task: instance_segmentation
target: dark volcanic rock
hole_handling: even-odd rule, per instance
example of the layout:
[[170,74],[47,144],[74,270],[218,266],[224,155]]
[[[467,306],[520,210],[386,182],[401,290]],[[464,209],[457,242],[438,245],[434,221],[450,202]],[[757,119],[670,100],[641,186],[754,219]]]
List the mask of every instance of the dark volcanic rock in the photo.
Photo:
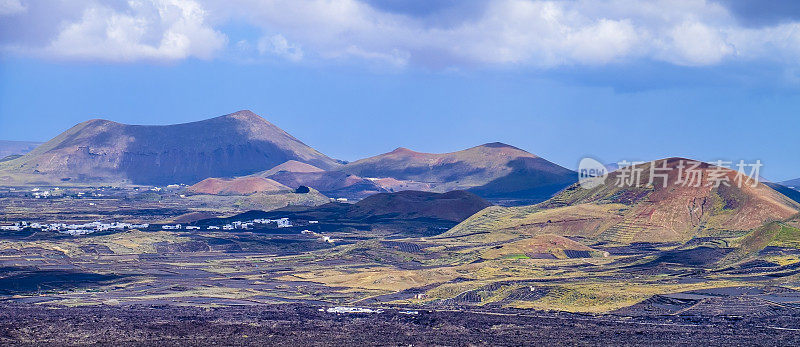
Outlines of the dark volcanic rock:
[[458,222],[462,221],[477,212],[491,205],[490,203],[476,195],[465,191],[454,191],[442,194],[416,191],[402,191],[395,193],[383,193],[370,196],[355,204],[347,213],[350,218],[363,219],[387,219],[391,218],[404,219],[437,219]]
[[214,308],[175,306],[101,306],[56,307],[37,305],[4,305],[0,306],[0,344],[7,345],[170,345],[183,346],[212,345],[254,346],[277,345],[296,346],[405,345],[462,346],[479,345],[502,346],[539,345],[554,346],[571,345],[798,345],[800,334],[795,328],[799,318],[795,313],[779,317],[741,317],[737,319],[722,319],[710,317],[663,317],[623,319],[613,316],[591,315],[515,310],[501,310],[487,313],[421,310],[415,315],[407,315],[391,309],[379,314],[334,314],[320,311],[315,306],[293,305],[240,306]]

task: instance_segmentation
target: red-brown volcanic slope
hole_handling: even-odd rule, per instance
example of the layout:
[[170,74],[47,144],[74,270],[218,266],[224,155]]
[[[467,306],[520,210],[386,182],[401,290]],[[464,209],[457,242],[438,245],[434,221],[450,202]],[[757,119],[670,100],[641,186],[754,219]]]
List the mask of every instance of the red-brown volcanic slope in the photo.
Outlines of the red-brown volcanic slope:
[[[741,188],[736,184],[737,171],[723,168],[721,174],[729,180],[731,186],[721,185],[716,188],[710,174],[719,168],[703,162],[697,169],[703,174],[700,186],[675,184],[679,178],[677,166],[683,158],[665,158],[667,167],[671,169],[667,173],[667,186],[663,187],[662,178],[656,177],[652,186],[648,185],[651,163],[638,165],[642,170],[641,186],[637,187],[619,187],[614,183],[625,174],[618,170],[609,174],[604,185],[587,190],[575,185],[542,205],[543,207],[563,205],[575,205],[589,203],[619,203],[629,206],[623,212],[623,221],[603,231],[611,239],[618,238],[628,241],[678,241],[722,231],[739,231],[750,230],[773,220],[783,220],[800,212],[799,204],[762,183],[755,185],[743,184]],[[662,167],[664,160],[658,160],[655,168]],[[684,181],[689,177],[684,171]]]
[[272,179],[290,187],[307,186],[314,188],[328,196],[360,199],[376,193],[409,190],[440,192],[469,189],[473,193],[490,198],[528,199],[540,202],[575,181],[577,175],[573,172],[515,147],[499,143],[490,143],[461,151],[441,154],[421,153],[402,148],[388,153],[354,162],[330,171],[322,171],[304,163],[288,162],[256,175]]
[[577,177],[576,173],[518,148],[500,143],[490,143],[451,153],[422,153],[403,148],[399,148],[391,152],[349,163],[337,170],[368,178],[392,178],[402,181],[416,182],[419,187],[427,186],[426,190],[441,192],[452,190],[468,190],[481,196],[493,198],[509,198],[546,199],[556,192],[576,181]]
[[247,195],[259,192],[291,191],[291,188],[269,179],[258,177],[239,177],[232,179],[208,178],[188,188],[188,192],[199,194],[224,195]]
[[295,160],[289,160],[266,171],[256,174],[257,176],[264,177],[268,177],[276,173],[281,172],[293,172],[300,173],[319,172],[323,172],[324,170],[315,166],[305,163],[300,162]]
[[356,176],[337,171],[309,172],[297,172],[281,171],[269,176],[269,178],[289,187],[296,188],[300,186],[307,186],[315,189],[328,196],[335,198],[361,199],[370,195],[387,191],[377,184],[369,180]]
[[361,199],[377,193],[392,192],[407,190],[417,190],[430,191],[432,187],[428,184],[411,181],[398,180],[393,178],[364,178],[338,171],[291,172],[291,171],[280,170],[266,177],[272,179],[290,187],[307,186],[316,189],[325,195],[337,198],[340,197],[351,199]]

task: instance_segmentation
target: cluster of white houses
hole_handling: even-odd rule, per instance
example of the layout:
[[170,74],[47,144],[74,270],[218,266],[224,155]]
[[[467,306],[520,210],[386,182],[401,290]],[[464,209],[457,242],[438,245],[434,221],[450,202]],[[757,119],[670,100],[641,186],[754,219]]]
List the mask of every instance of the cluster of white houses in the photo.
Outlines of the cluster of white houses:
[[29,223],[25,221],[21,221],[9,226],[0,226],[0,230],[7,231],[20,231],[27,228],[36,229],[43,231],[49,231],[72,235],[82,235],[89,234],[100,231],[114,230],[119,231],[131,229],[145,229],[149,227],[149,224],[137,224],[117,222],[108,223],[98,222],[93,222],[81,224],[49,223]]
[[[49,223],[41,223],[21,221],[17,222],[12,225],[0,226],[0,231],[20,231],[26,229],[37,229],[41,231],[49,231],[73,235],[85,235],[100,231],[110,231],[108,230],[121,231],[131,229],[146,229],[150,228],[150,224],[137,224],[118,222],[104,223],[99,221],[81,224]],[[278,219],[256,219],[245,221],[235,221],[222,225],[209,225],[204,228],[207,230],[244,230],[253,229],[257,226],[265,226],[269,225],[279,228],[285,228],[294,226],[288,217]],[[202,230],[201,226],[175,224],[173,225],[162,225],[161,230]],[[309,224],[319,223],[317,221],[310,221]]]
[[319,311],[323,311],[328,313],[347,314],[359,314],[357,313],[366,314],[379,314],[385,312],[381,309],[376,309],[360,307],[346,307],[338,306],[336,307],[330,307],[326,309],[320,307]]
[[53,197],[62,197],[66,194],[77,198],[92,197],[102,197],[104,194],[93,192],[88,193],[84,192],[77,192],[73,194],[69,194],[57,187],[56,187],[51,190],[43,190],[39,188],[35,188],[31,190],[31,196],[37,199],[45,199]]
[[[282,218],[278,219],[255,219],[247,221],[236,221],[222,225],[211,225],[205,226],[206,230],[246,230],[255,228],[258,225],[266,225],[273,224],[279,228],[292,227],[293,225],[289,219],[290,218]],[[164,225],[160,228],[164,230],[200,230],[201,226],[184,226],[180,224],[176,224],[172,225]],[[310,222],[317,223],[317,221],[312,221]]]
[[[362,307],[351,307],[337,306],[335,307],[321,308],[317,311],[323,312],[341,314],[380,314],[385,311],[382,309],[377,309]],[[398,313],[408,315],[419,315],[420,312],[416,310],[399,310]]]

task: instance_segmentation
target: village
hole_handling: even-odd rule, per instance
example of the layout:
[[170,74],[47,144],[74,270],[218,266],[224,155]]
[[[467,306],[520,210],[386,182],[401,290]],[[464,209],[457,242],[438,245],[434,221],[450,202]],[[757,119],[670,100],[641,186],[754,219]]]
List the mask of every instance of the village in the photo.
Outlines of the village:
[[0,226],[0,230],[5,231],[22,231],[26,229],[32,229],[42,231],[56,232],[75,236],[78,235],[85,235],[102,231],[120,231],[132,229],[148,229],[151,224],[138,224],[115,222],[109,223],[105,223],[97,221],[83,224],[47,223],[42,223],[22,221],[16,222],[12,225]]
[[[209,225],[205,226],[205,230],[249,230],[264,227],[288,228],[294,226],[292,222],[287,218],[281,218],[277,219],[255,219],[244,221],[235,221],[220,225]],[[189,225],[176,224],[172,225],[165,225],[161,226],[161,230],[200,230],[204,228],[196,225]],[[316,221],[310,221],[309,224],[314,224],[319,223]]]
[[[184,230],[188,231],[197,230],[249,230],[269,228],[289,228],[297,225],[297,223],[293,223],[287,218],[279,218],[277,219],[255,219],[243,221],[233,221],[223,224],[211,224],[203,226],[187,224],[169,224],[161,225],[145,223],[140,224],[121,222],[104,222],[96,221],[88,223],[78,224],[54,223],[45,223],[22,221],[18,221],[11,225],[0,225],[0,231],[13,231],[33,230],[47,232],[55,232],[74,236],[91,234],[97,232],[115,231],[136,230],[146,231],[167,230]],[[319,221],[308,221],[307,224],[317,224]],[[313,232],[304,229],[301,233],[306,234]]]

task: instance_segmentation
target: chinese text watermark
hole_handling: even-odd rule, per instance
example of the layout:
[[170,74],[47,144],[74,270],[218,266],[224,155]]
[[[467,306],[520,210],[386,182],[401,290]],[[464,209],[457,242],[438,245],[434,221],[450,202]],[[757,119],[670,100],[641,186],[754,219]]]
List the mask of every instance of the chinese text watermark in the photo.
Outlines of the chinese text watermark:
[[[763,166],[760,160],[748,163],[743,160],[736,162],[719,160],[709,163],[685,159],[668,160],[666,159],[647,162],[623,160],[617,163],[619,168],[614,171],[614,175],[610,175],[607,167],[595,159],[589,158],[583,158],[579,164],[579,183],[582,188],[589,189],[605,184],[612,184],[618,187],[666,187],[670,184],[686,187],[711,187],[730,186],[735,185],[740,188],[747,186],[754,187],[758,185],[760,171]],[[608,177],[612,178],[611,182],[606,182]]]

